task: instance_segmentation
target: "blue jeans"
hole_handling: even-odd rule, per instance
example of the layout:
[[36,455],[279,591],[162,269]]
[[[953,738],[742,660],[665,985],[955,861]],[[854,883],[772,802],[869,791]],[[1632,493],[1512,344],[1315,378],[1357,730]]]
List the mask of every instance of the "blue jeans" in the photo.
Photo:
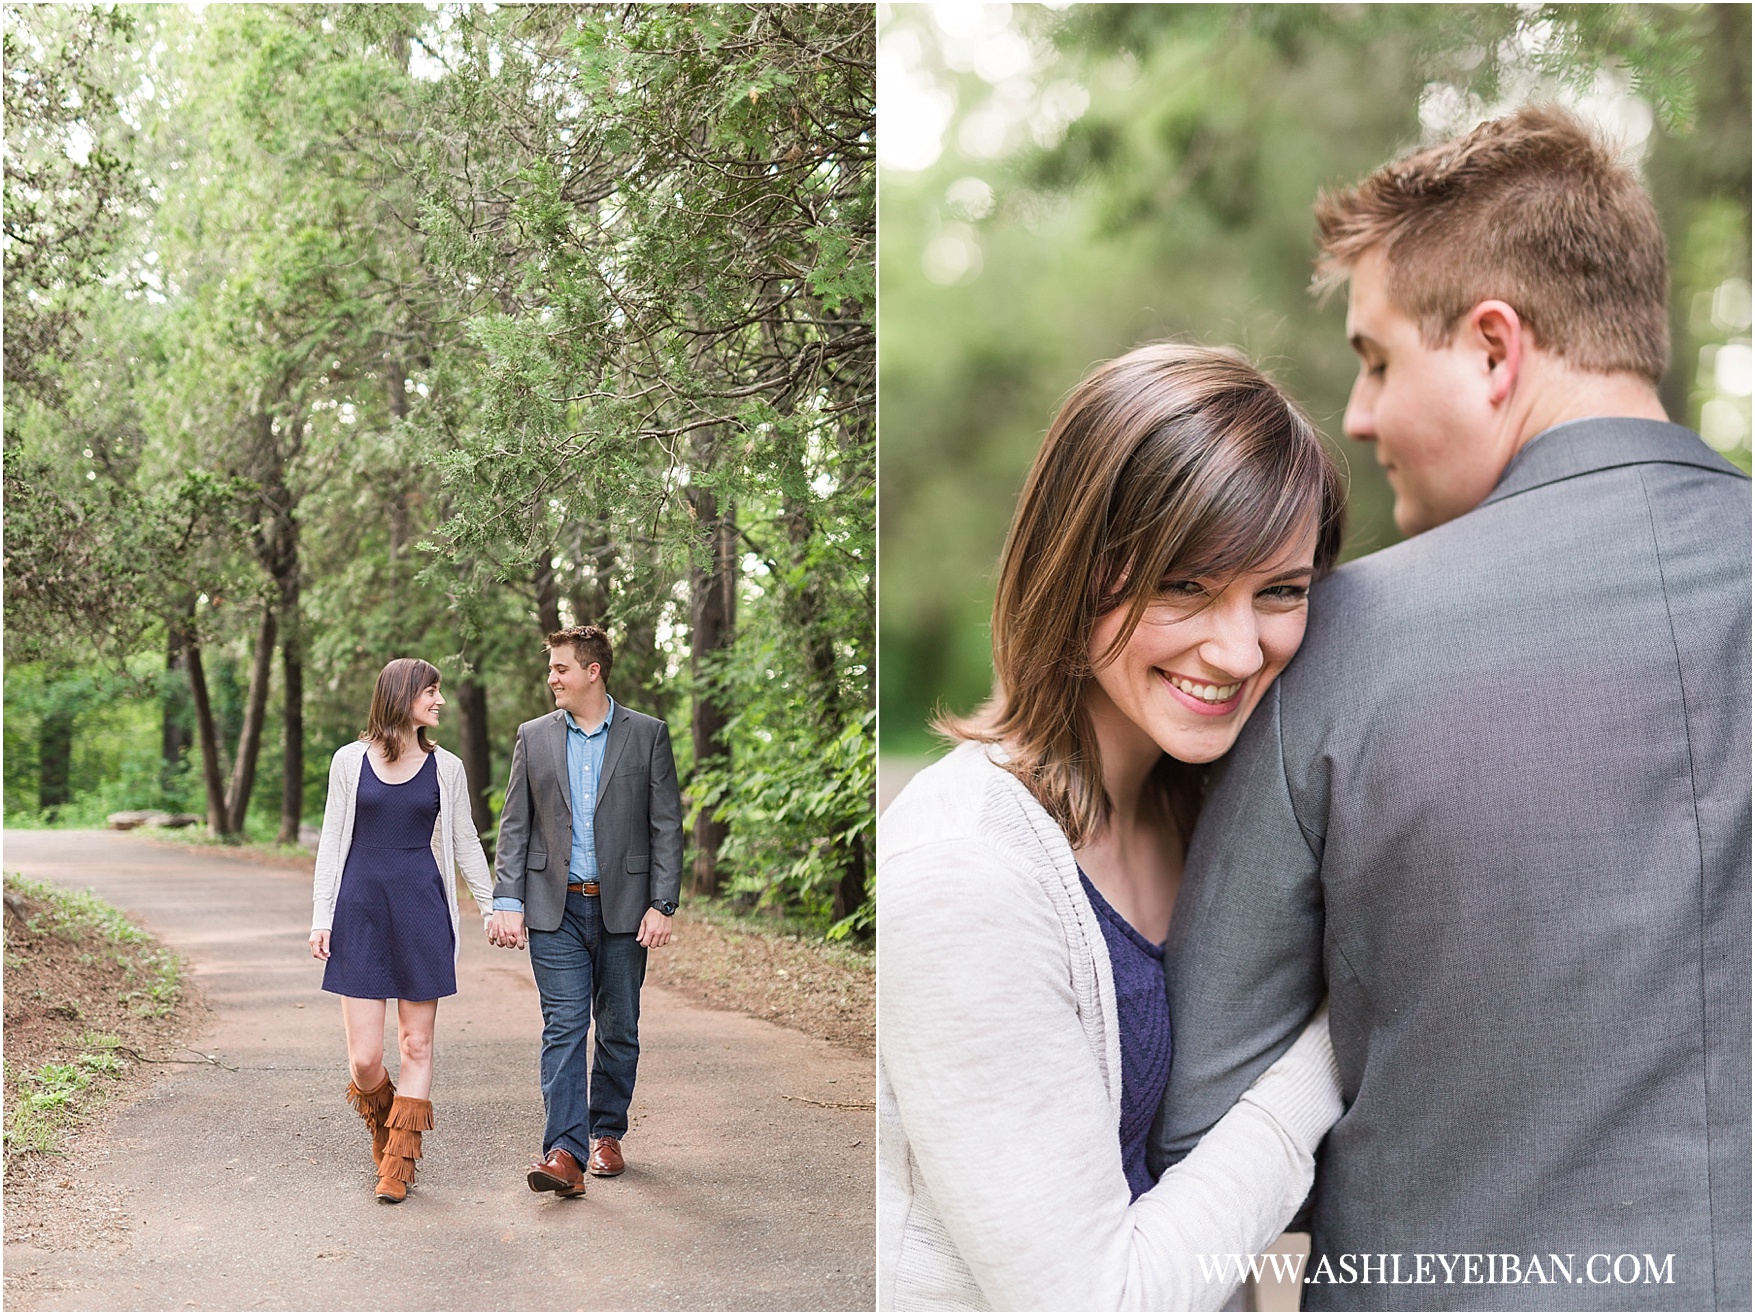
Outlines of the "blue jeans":
[[[564,1146],[583,1164],[589,1155],[591,1137],[625,1137],[638,1057],[639,997],[647,961],[647,949],[638,944],[635,933],[611,934],[602,925],[598,898],[569,891],[561,925],[554,932],[528,931],[529,952],[544,1019],[539,1074],[546,1113],[543,1154]],[[586,1045],[594,1011],[597,1018],[594,1051],[588,1079]]]

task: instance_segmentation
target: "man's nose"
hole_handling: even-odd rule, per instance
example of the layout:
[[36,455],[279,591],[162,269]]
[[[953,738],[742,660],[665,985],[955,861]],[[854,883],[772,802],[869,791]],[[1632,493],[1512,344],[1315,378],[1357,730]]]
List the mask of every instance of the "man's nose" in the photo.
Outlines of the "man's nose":
[[1343,419],[1343,432],[1351,439],[1368,442],[1376,440],[1373,399],[1369,396],[1366,378],[1361,374],[1352,387]]

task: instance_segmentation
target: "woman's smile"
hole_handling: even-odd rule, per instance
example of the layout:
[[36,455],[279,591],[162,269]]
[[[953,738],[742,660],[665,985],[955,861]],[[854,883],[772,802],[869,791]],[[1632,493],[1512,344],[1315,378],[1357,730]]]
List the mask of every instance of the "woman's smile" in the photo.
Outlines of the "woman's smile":
[[1225,683],[1209,680],[1195,680],[1173,672],[1159,671],[1160,675],[1175,696],[1192,711],[1204,716],[1228,716],[1241,706],[1242,694],[1246,681],[1234,680]]

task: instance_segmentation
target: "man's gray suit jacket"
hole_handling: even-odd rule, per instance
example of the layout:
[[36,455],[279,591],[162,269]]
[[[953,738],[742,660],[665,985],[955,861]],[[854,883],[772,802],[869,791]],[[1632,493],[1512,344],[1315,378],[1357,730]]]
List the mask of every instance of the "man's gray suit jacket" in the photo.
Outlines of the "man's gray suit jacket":
[[[681,801],[668,729],[665,722],[618,705],[605,744],[594,816],[594,836],[603,924],[610,933],[634,933],[652,900],[679,900],[683,852]],[[558,929],[564,912],[572,841],[572,814],[566,756],[566,714],[559,709],[518,727],[496,846],[494,896],[522,899],[526,926],[539,932]]]
[[[1158,1166],[1178,1159],[1290,1042],[1326,989],[1348,1111],[1325,1140],[1314,1197],[1306,1309],[1751,1309],[1750,482],[1685,428],[1650,421],[1594,418],[1554,427],[1521,450],[1484,504],[1465,516],[1338,570],[1313,592],[1304,647],[1218,768],[1187,858],[1167,958],[1176,1057],[1153,1148]],[[1388,1255],[1412,1278],[1421,1252],[1451,1260],[1454,1282],[1434,1258],[1428,1283],[1384,1283]],[[1323,1256],[1337,1279],[1370,1256],[1372,1284],[1321,1281]],[[1517,1286],[1507,1265],[1455,1257],[1515,1255]]]

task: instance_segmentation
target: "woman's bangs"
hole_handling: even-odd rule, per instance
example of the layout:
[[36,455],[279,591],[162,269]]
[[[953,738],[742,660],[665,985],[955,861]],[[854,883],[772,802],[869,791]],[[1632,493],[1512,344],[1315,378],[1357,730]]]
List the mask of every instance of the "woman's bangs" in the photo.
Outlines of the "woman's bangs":
[[1111,651],[1098,656],[1099,665],[1121,649],[1168,579],[1226,581],[1272,562],[1313,525],[1319,529],[1318,557],[1322,557],[1322,530],[1334,496],[1327,487],[1326,466],[1315,436],[1280,432],[1264,443],[1215,445],[1195,469],[1186,472],[1176,488],[1164,492],[1161,510],[1148,530],[1124,537],[1121,544],[1127,561],[1149,563],[1147,570],[1120,569],[1100,611],[1126,607],[1129,616]]
[[1315,462],[1295,461],[1273,463],[1273,470],[1251,465],[1240,466],[1218,496],[1210,499],[1191,525],[1174,561],[1167,561],[1159,579],[1172,575],[1186,578],[1226,580],[1273,563],[1306,529],[1322,524],[1324,498],[1320,468]]

